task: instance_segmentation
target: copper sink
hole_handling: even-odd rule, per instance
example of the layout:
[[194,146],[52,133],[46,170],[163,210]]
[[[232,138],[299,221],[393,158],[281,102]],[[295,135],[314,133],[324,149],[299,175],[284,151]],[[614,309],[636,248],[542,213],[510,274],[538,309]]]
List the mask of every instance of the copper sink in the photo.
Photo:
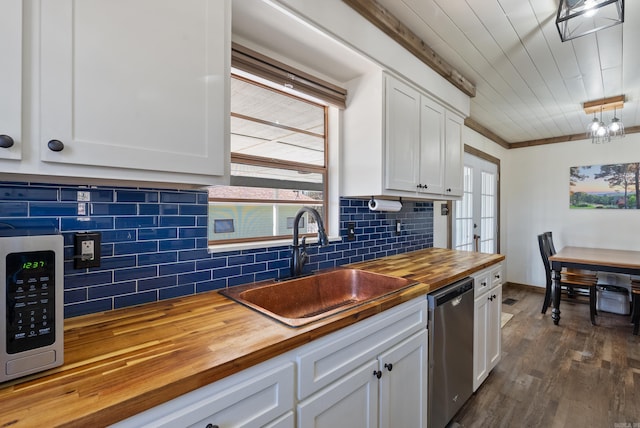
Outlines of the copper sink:
[[376,299],[415,284],[417,282],[404,278],[396,277],[355,269],[339,268],[334,270],[322,271],[309,276],[277,282],[270,281],[232,287],[220,291],[221,294],[292,327],[301,326]]

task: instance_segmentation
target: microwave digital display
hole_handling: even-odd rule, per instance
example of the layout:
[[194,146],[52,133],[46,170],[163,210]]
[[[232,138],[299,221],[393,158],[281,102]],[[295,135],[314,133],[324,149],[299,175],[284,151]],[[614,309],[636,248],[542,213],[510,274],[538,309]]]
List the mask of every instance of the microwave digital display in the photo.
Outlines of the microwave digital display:
[[33,269],[44,268],[47,264],[45,260],[37,260],[35,261],[27,261],[22,264],[22,269],[30,270]]

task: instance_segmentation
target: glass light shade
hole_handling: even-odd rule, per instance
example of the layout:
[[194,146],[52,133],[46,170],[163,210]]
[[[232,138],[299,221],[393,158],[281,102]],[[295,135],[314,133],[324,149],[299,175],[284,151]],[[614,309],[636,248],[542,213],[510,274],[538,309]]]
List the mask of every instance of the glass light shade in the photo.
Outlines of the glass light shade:
[[596,133],[597,133],[597,136],[602,137],[606,135],[608,133],[608,129],[607,128],[603,122],[599,122],[599,127]]
[[562,42],[566,41],[610,27],[624,22],[624,0],[560,0],[556,21],[556,23]]
[[624,124],[618,118],[614,116],[611,122],[608,127],[610,135],[613,137],[624,137],[625,135]]
[[612,132],[616,132],[620,129],[619,122],[619,118],[616,122],[615,118],[609,126],[609,130]]

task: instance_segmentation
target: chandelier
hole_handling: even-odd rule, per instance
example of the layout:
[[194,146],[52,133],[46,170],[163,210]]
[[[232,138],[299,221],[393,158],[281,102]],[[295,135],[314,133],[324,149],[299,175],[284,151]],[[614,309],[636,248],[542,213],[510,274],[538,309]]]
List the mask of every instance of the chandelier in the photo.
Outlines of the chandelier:
[[[617,116],[617,109],[622,108],[624,104],[624,95],[595,101],[585,102],[583,106],[585,113],[594,115],[593,119],[589,124],[587,130],[587,137],[591,138],[593,143],[603,143],[610,142],[612,138],[620,138],[625,136],[624,124]],[[607,125],[603,120],[603,111],[615,111],[611,120]],[[600,117],[595,116],[599,111]]]
[[556,25],[559,31],[560,37],[563,42],[613,26],[624,22],[624,0],[560,0],[556,21]]

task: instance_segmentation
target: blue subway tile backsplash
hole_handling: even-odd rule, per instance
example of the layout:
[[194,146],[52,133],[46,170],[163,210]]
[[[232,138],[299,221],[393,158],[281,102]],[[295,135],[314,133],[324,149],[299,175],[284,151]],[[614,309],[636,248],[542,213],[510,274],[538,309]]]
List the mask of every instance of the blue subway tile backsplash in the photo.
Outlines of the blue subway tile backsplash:
[[[203,191],[109,187],[94,187],[12,182],[0,182],[0,228],[59,230],[64,236],[65,273],[64,296],[66,318],[218,289],[230,286],[269,279],[288,275],[290,245],[209,254],[207,247],[207,191]],[[306,271],[328,268],[425,248],[433,246],[433,206],[431,202],[405,202],[401,211],[393,213],[371,212],[365,200],[340,198],[340,240],[320,249],[316,244],[307,247],[310,258]],[[100,267],[75,270],[73,260],[74,233],[85,231],[99,231],[102,235]],[[347,241],[347,227],[352,221],[355,225],[355,240]],[[89,193],[89,201],[78,202],[78,192]],[[396,219],[402,222],[402,232],[396,236],[395,229]]]

